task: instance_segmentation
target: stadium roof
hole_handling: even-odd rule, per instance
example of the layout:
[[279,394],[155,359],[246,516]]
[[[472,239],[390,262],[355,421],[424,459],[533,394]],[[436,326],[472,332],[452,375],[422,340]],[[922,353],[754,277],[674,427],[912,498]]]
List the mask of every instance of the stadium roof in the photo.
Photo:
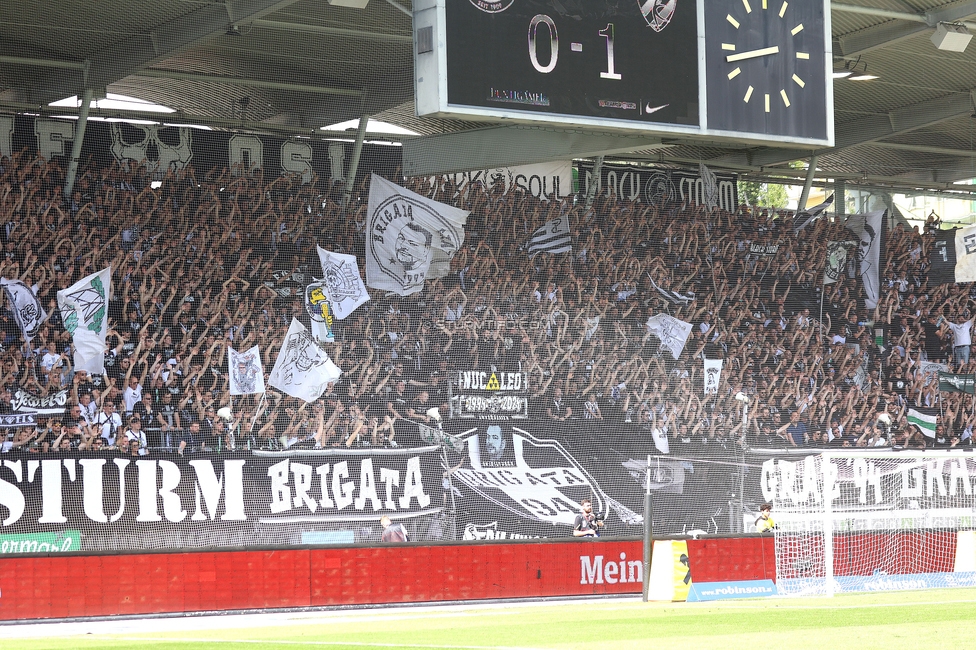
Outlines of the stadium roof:
[[[320,128],[367,115],[424,136],[480,130],[491,125],[416,117],[413,106],[411,0],[370,0],[364,9],[336,6],[350,0],[157,0],[149,4],[118,0],[24,0],[0,5],[0,110],[62,115],[75,109],[48,105],[93,88],[96,97],[112,93],[175,109],[174,113],[133,112],[122,108],[99,108],[91,114],[103,117],[129,116],[279,134],[334,137]],[[851,184],[927,189],[959,188],[954,182],[976,177],[976,44],[961,53],[938,50],[930,39],[939,22],[976,21],[976,1],[904,0],[851,0],[831,3],[835,65],[854,64],[879,77],[870,81],[834,81],[836,147],[818,152],[818,176],[845,179]],[[668,146],[614,156],[651,162],[698,163],[753,175],[803,175],[788,164],[811,156],[810,149],[760,147],[674,138]]]

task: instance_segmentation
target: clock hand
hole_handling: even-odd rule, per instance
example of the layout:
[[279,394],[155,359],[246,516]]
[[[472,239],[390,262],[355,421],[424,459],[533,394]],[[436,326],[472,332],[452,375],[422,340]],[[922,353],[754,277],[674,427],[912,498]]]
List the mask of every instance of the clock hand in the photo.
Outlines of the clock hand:
[[727,56],[727,62],[734,62],[759,57],[779,53],[779,49],[778,46],[773,46],[767,48],[759,49],[740,53]]

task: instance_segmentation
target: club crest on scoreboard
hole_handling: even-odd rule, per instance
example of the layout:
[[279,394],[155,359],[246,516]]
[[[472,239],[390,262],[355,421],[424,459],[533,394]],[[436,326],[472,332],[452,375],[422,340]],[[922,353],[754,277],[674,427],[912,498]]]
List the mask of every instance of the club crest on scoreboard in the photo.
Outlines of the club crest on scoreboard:
[[499,13],[504,11],[510,7],[514,2],[514,0],[470,0],[472,5],[482,11],[488,13]]

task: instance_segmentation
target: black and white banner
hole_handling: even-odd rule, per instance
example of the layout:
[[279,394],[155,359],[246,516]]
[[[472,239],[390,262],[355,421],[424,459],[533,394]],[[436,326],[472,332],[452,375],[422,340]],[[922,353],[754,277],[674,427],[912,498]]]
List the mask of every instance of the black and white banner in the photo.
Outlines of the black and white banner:
[[358,263],[355,256],[331,252],[316,246],[323,274],[324,292],[335,318],[343,320],[359,307],[369,301],[370,297],[360,274]]
[[773,257],[777,255],[779,250],[779,244],[767,244],[751,243],[749,251],[752,255]]
[[236,453],[132,458],[104,452],[65,454],[37,461],[35,453],[8,453],[0,469],[0,518],[5,532],[34,532],[73,527],[98,536],[127,535],[146,525],[158,533],[230,525],[256,528],[262,525],[370,521],[376,522],[383,513],[401,519],[428,514],[444,504],[435,502],[442,484],[441,447],[428,447],[405,450],[276,452]]
[[833,204],[834,198],[833,194],[823,202],[811,208],[798,211],[794,216],[793,227],[795,235],[803,230],[824,214],[829,207]]
[[[148,169],[155,177],[162,177],[168,170],[179,171],[191,164],[199,177],[203,177],[213,170],[231,169],[235,173],[248,173],[261,170],[266,178],[282,174],[300,176],[305,183],[318,179],[344,180],[344,171],[353,152],[353,143],[323,140],[278,138],[261,135],[151,124],[109,123],[88,121],[81,153],[81,160],[95,159],[100,169],[115,165],[135,166],[146,160]],[[49,160],[56,157],[67,159],[76,133],[77,120],[37,117],[0,115],[0,155],[8,156],[25,148],[32,157],[37,152]],[[362,159],[370,164],[360,165],[355,187],[359,185],[371,171],[392,179],[402,164],[401,147],[367,143],[363,145]]]
[[723,368],[723,359],[707,359],[703,359],[704,381],[704,395],[718,394],[721,377],[721,373]]
[[[599,178],[594,178],[592,163],[581,163],[579,167],[579,192],[586,197],[593,183],[597,184],[597,196],[615,196],[627,201],[639,201],[643,204],[661,206],[680,203],[706,205],[707,182],[697,170],[686,169],[682,170],[650,167],[637,165],[603,164]],[[739,208],[738,175],[714,172],[717,193],[717,207],[733,213]]]
[[65,389],[60,390],[45,396],[38,396],[19,388],[14,392],[11,402],[11,408],[18,413],[30,413],[38,415],[59,415],[66,412],[69,395],[69,391]]
[[885,237],[885,233],[887,210],[882,210],[860,215],[856,215],[849,218],[846,226],[859,236],[860,241],[857,250],[858,273],[863,285],[865,297],[865,305],[867,309],[876,309],[880,298],[880,286],[882,254],[883,249],[882,241]]
[[929,273],[930,284],[945,284],[969,282],[976,281],[976,225],[950,230],[941,230],[936,233],[931,256],[931,269]]
[[310,333],[300,322],[293,318],[281,346],[274,366],[268,378],[268,384],[272,387],[306,402],[311,402],[319,398],[326,389],[328,384],[337,381],[341,374],[341,370],[332,360],[329,355],[316,344]]
[[513,419],[523,419],[528,417],[528,406],[529,394],[527,373],[511,372],[460,371],[452,385],[451,416],[469,419],[494,420],[501,421]]
[[849,240],[845,241],[829,241],[827,247],[827,255],[823,280],[823,284],[832,284],[837,282],[843,273],[847,265],[848,250],[853,248],[858,245],[858,240]]
[[464,195],[472,185],[481,185],[489,190],[501,186],[503,196],[513,191],[522,191],[536,198],[544,201],[555,196],[556,201],[573,195],[573,169],[571,161],[558,161],[546,163],[460,172],[426,178],[430,183],[441,185],[448,183],[454,186],[457,195]]

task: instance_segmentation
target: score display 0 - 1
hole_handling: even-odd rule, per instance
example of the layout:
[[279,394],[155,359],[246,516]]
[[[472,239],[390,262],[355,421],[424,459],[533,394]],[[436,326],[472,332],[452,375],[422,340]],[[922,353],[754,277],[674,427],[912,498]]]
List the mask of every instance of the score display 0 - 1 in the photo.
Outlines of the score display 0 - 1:
[[759,142],[781,142],[833,146],[829,0],[507,0],[414,0],[416,106],[419,115],[487,121],[539,122],[634,132],[696,135]]

